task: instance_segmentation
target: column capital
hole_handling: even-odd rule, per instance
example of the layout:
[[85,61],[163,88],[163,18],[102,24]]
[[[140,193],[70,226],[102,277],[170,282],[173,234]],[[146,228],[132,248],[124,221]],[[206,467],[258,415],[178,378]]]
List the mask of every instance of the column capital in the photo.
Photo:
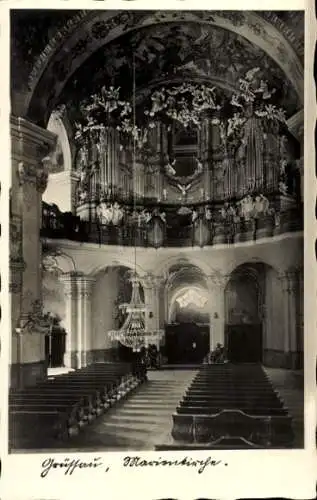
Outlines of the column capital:
[[294,266],[280,272],[278,278],[279,279],[282,285],[283,291],[287,292],[288,293],[294,292],[296,289],[297,284],[299,283],[300,277],[301,266]]
[[77,294],[77,282],[79,275],[80,277],[79,273],[75,272],[69,272],[59,275],[59,280],[63,283],[64,287],[64,292],[67,297],[71,297],[73,298],[78,295]]
[[23,118],[19,117],[11,116],[10,123],[11,127],[12,147],[12,155],[22,160],[34,162],[35,159],[40,162],[45,159],[54,148],[56,144],[57,136],[51,132],[34,124]]
[[151,288],[155,289],[160,288],[161,285],[165,283],[166,279],[162,276],[158,276],[151,273],[148,273],[141,277],[140,278],[141,284],[146,288]]
[[50,163],[50,159],[49,155],[56,145],[56,135],[42,128],[35,125],[20,117],[11,116],[11,144],[12,156],[18,163],[18,179],[20,186],[27,184],[33,184],[40,193],[46,189]]
[[92,293],[92,287],[95,281],[95,277],[87,276],[82,275],[77,278],[78,292],[78,296],[81,297],[90,297]]

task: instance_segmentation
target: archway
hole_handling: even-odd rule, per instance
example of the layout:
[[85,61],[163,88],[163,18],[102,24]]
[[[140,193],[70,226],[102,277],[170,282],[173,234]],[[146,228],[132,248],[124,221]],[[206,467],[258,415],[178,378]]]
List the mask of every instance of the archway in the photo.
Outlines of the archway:
[[266,265],[261,263],[254,264],[242,264],[232,272],[228,283],[225,290],[225,345],[229,361],[234,362],[262,362],[263,356],[263,318],[263,314],[265,302],[265,291]]
[[71,147],[67,132],[63,122],[56,112],[51,114],[47,128],[48,130],[56,135],[57,139],[55,148],[50,157],[50,166],[47,185],[42,197],[43,201],[49,204],[55,204],[63,212],[73,212],[73,203],[72,168],[72,154]]
[[181,263],[172,266],[169,271],[169,276],[166,286],[167,313],[165,331],[165,353],[169,364],[196,364],[201,363],[208,352],[210,348],[209,303],[209,294],[205,276],[199,268],[193,265],[185,265]]

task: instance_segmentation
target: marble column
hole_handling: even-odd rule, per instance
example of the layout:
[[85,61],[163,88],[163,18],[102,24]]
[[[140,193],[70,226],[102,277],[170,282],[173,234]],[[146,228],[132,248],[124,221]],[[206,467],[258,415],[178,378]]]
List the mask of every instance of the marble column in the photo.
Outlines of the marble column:
[[[20,286],[11,288],[12,298],[13,317],[12,327],[14,331],[31,314],[38,312],[42,309],[42,301],[41,242],[39,237],[41,224],[41,206],[42,196],[47,184],[50,152],[54,149],[56,141],[55,135],[23,119],[12,116],[11,121],[12,188],[11,205],[11,221],[19,219],[20,223],[19,235],[17,237],[20,241],[18,264],[14,263],[14,250],[11,245],[12,254],[11,259],[11,270]],[[14,387],[16,380],[16,374],[23,367],[23,377],[25,385],[33,384],[45,378],[46,374],[45,351],[45,336],[34,329],[34,333],[26,332],[19,341],[13,340],[12,349],[11,382]]]
[[225,288],[228,281],[229,277],[223,273],[217,271],[208,276],[207,280],[209,293],[210,315],[210,349],[213,350],[218,342],[225,346]]
[[77,277],[76,273],[66,273],[61,275],[60,279],[64,285],[65,303],[65,317],[63,321],[63,326],[66,331],[66,341],[64,359],[64,366],[68,368],[76,368],[75,357],[75,353],[77,349],[77,285]]

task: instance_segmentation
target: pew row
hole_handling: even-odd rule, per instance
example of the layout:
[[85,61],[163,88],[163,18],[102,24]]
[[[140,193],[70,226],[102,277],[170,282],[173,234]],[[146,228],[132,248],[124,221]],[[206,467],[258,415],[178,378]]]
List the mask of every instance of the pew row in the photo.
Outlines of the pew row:
[[78,434],[82,428],[89,424],[132,391],[143,381],[142,374],[132,373],[130,364],[104,364],[100,363],[48,380],[43,383],[22,390],[12,389],[9,394],[9,448],[43,448],[53,446],[57,447],[59,442],[64,441]]
[[188,387],[173,416],[172,436],[175,441],[195,446],[199,443],[207,445],[211,447],[216,446],[222,447],[222,443],[239,442],[241,447],[264,447],[289,447],[293,441],[292,420],[282,400],[272,386],[271,382],[259,364],[237,365],[229,363],[221,365],[204,365]]
[[183,441],[194,444],[201,443],[208,443],[211,447],[220,443],[223,439],[240,440],[244,441],[248,447],[258,447],[262,448],[273,447],[287,447],[290,443],[290,436],[291,418],[287,414],[269,415],[265,414],[253,415],[249,415],[240,410],[229,410],[225,409],[213,414],[197,414],[181,414],[177,413],[173,414],[173,425],[172,436],[177,441]]

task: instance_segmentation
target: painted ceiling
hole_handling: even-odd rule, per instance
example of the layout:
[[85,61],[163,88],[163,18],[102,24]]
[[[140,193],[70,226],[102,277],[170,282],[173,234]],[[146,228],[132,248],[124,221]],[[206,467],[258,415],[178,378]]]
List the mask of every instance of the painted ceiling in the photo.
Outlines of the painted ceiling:
[[60,99],[60,103],[71,102],[75,104],[103,86],[121,87],[122,97],[130,97],[132,88],[132,62],[134,53],[136,68],[136,85],[139,98],[144,97],[156,86],[168,82],[196,80],[211,84],[230,92],[237,88],[240,79],[249,70],[255,67],[261,67],[261,77],[270,82],[270,86],[276,88],[275,98],[277,103],[287,109],[287,114],[291,115],[300,108],[297,95],[291,84],[277,64],[261,49],[240,36],[223,28],[193,23],[176,23],[151,26],[124,35],[112,43],[94,53],[79,69],[68,82]]
[[277,88],[276,99],[291,114],[303,106],[297,102],[303,98],[304,15],[302,11],[140,11],[126,10],[118,11],[23,9],[11,11],[11,80],[12,112],[18,116],[26,116],[35,123],[46,127],[51,112],[58,102],[80,99],[95,91],[102,85],[111,83],[121,86],[126,95],[131,92],[132,80],[132,49],[137,53],[137,85],[141,96],[148,91],[149,84],[154,85],[163,80],[207,80],[214,85],[230,89],[237,85],[238,78],[252,67],[261,66],[264,78]]

